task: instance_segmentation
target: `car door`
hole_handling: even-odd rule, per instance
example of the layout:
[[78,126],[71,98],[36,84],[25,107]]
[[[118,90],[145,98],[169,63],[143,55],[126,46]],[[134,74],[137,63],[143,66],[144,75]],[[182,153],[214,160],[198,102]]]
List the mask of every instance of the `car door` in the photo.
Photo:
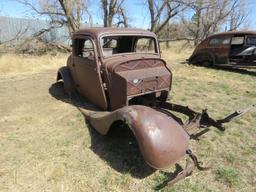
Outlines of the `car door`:
[[245,39],[245,35],[242,35],[238,34],[240,35],[235,35],[233,36],[231,41],[230,56],[231,59],[236,57],[240,55],[244,50],[248,48],[248,46],[246,44]]
[[215,37],[210,40],[209,43],[209,44],[213,49],[214,54],[215,58],[215,64],[226,64],[230,61],[228,61],[229,54],[229,50],[231,37],[229,36],[218,36],[220,37]]
[[86,36],[79,36],[81,37],[76,37],[73,42],[74,42],[74,50],[73,61],[76,77],[77,83],[77,87],[80,93],[84,96],[91,102],[99,107],[103,109],[107,109],[107,102],[105,93],[100,73],[100,67],[98,64],[98,58],[96,50],[96,46],[92,39],[90,37]]

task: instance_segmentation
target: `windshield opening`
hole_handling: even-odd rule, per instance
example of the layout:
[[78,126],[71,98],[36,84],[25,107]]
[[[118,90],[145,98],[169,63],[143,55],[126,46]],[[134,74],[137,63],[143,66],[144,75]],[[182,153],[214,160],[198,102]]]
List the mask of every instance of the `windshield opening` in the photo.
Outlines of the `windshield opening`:
[[103,55],[103,57],[108,57],[116,54],[127,53],[135,53],[133,52],[140,53],[145,53],[154,54],[158,53],[155,39],[153,37],[135,36],[107,36],[102,38],[101,39],[101,47]]

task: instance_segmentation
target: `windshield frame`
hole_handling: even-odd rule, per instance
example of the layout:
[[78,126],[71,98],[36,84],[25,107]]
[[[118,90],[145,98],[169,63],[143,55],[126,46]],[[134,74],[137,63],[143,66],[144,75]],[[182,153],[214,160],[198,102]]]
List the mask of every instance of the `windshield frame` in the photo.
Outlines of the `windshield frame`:
[[[100,52],[100,55],[102,59],[106,59],[122,55],[140,54],[145,55],[155,55],[160,56],[160,52],[159,45],[157,38],[155,36],[142,34],[130,33],[119,33],[117,34],[105,34],[98,37],[98,44]],[[152,38],[154,42],[155,48],[155,53],[137,52],[131,52],[121,53],[113,54],[109,56],[104,56],[103,52],[102,43],[102,38],[107,37],[118,37],[120,36],[131,36],[143,38]]]

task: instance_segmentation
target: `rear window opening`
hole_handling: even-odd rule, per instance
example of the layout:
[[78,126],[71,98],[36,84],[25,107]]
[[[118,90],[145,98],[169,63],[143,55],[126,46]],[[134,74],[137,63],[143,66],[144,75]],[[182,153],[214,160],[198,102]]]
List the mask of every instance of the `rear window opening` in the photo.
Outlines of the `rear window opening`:
[[213,38],[209,41],[209,45],[214,46],[229,45],[230,43],[230,37],[215,37],[217,38]]
[[101,39],[101,47],[103,55],[103,57],[108,57],[116,54],[129,53],[142,53],[157,54],[158,52],[155,38],[151,37],[147,37],[141,36],[143,37],[133,36],[107,36],[102,38]]

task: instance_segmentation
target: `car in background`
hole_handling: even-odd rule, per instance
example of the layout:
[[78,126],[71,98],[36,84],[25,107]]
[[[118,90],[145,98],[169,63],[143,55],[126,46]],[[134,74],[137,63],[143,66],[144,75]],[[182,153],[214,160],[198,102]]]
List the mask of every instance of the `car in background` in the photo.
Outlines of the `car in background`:
[[188,64],[194,64],[206,66],[231,66],[237,68],[256,68],[256,31],[233,31],[231,32],[225,32],[212,35],[203,40],[196,48],[188,60]]

